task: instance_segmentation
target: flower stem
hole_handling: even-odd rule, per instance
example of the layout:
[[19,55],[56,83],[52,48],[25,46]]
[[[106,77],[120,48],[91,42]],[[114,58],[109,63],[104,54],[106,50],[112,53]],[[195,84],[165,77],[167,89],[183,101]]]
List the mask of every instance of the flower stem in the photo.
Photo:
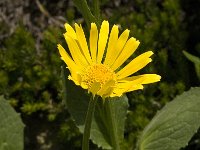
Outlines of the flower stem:
[[91,12],[91,11],[88,5],[86,0],[73,0],[74,3],[83,16],[86,22],[89,29],[90,29],[90,23],[94,22],[99,26],[97,21],[96,19]]
[[[100,11],[100,4],[99,0],[94,0],[93,2],[94,12],[94,16],[96,19],[98,23],[99,26],[100,25],[101,20]],[[98,25],[98,29],[99,27]]]
[[108,106],[108,114],[107,114],[111,124],[110,133],[112,136],[111,140],[112,139],[111,143],[112,142],[113,149],[116,150],[120,150],[119,140],[118,140],[116,122],[115,124],[113,113],[111,112],[112,106],[113,108],[112,104],[112,100],[107,100],[108,104],[107,102]]
[[89,150],[89,144],[90,132],[92,120],[95,108],[96,103],[98,98],[98,96],[92,97],[94,96],[92,96],[89,103],[87,112],[85,121],[85,125],[83,137],[82,144],[82,150]]

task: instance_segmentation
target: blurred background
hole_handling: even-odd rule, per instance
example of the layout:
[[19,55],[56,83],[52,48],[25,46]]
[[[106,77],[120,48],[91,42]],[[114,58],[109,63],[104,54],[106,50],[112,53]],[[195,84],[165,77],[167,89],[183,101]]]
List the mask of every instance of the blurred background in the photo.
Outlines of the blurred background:
[[[0,0],[0,95],[4,95],[17,112],[21,113],[22,119],[25,125],[25,150],[76,150],[80,149],[82,136],[75,125],[62,100],[62,93],[61,68],[62,62],[58,53],[57,47],[57,43],[61,43],[67,48],[62,34],[65,32],[63,24],[67,22],[72,25],[76,22],[83,24],[86,32],[87,30],[84,20],[73,4],[72,0]],[[153,58],[153,62],[138,73],[156,73],[162,76],[161,82],[145,86],[145,90],[128,93],[129,103],[129,110],[126,121],[123,149],[132,150],[135,148],[137,139],[144,128],[156,113],[160,109],[177,95],[195,86],[199,86],[199,79],[198,70],[194,63],[188,60],[183,53],[184,50],[195,56],[200,56],[200,0],[101,0],[101,8],[102,18],[109,21],[111,26],[119,23],[121,32],[127,28],[131,30],[131,35],[138,39],[141,43],[137,51],[130,59],[148,50],[153,50],[154,54]],[[200,132],[197,132],[184,150],[200,150]],[[91,143],[91,149],[97,149],[97,147]],[[88,4],[92,6],[92,0],[88,0]]]

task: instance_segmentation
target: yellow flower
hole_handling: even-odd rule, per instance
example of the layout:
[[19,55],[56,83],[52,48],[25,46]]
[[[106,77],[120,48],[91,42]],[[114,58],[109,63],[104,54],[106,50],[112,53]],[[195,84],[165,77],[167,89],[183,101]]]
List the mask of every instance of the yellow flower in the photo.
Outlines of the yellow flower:
[[154,53],[152,51],[148,51],[140,55],[134,59],[124,67],[121,68],[121,65],[132,55],[139,45],[139,41],[132,37],[128,39],[130,30],[126,30],[118,37],[119,32],[117,24],[113,26],[109,36],[109,25],[108,21],[103,21],[99,32],[95,23],[91,23],[90,36],[88,45],[87,43],[84,32],[81,25],[75,24],[75,31],[69,24],[65,23],[66,32],[64,35],[66,41],[71,55],[68,54],[62,46],[58,43],[58,47],[61,57],[67,65],[68,69],[69,69],[71,74],[68,78],[73,81],[76,85],[80,86],[85,89],[86,89],[94,95],[98,95],[102,97],[111,97],[120,96],[124,93],[140,89],[143,89],[143,84],[147,84],[155,82],[160,81],[161,76],[154,74],[147,74],[132,76],[131,75],[144,67],[153,60],[149,57]]

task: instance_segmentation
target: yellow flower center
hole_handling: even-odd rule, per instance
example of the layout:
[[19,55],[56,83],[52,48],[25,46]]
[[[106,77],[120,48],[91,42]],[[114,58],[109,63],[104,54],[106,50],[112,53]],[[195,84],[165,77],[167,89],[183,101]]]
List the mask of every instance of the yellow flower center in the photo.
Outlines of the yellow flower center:
[[84,82],[88,87],[88,89],[90,89],[93,83],[96,82],[100,83],[101,85],[101,87],[107,82],[110,80],[116,80],[116,75],[112,69],[111,69],[107,66],[103,64],[96,64],[92,65],[88,67],[87,67],[85,72],[82,76],[82,82]]

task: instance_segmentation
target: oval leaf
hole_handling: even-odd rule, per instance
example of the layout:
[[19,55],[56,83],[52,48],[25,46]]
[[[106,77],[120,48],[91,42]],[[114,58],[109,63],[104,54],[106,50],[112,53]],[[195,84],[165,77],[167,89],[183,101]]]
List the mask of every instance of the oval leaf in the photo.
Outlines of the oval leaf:
[[23,150],[24,142],[24,132],[23,134],[24,125],[21,120],[20,116],[15,111],[3,97],[4,96],[0,96],[0,150]]
[[153,119],[145,129],[139,141],[139,149],[142,150],[178,150],[183,147],[187,145],[187,144],[191,138],[197,131],[200,125],[200,108],[199,110],[200,102],[200,88],[192,88],[192,89],[175,98],[172,102],[168,103]]

